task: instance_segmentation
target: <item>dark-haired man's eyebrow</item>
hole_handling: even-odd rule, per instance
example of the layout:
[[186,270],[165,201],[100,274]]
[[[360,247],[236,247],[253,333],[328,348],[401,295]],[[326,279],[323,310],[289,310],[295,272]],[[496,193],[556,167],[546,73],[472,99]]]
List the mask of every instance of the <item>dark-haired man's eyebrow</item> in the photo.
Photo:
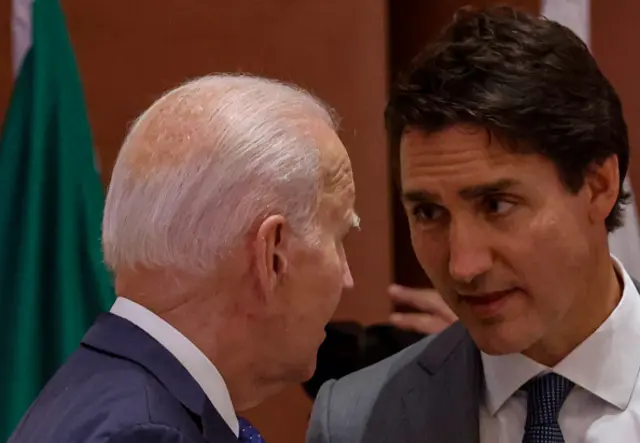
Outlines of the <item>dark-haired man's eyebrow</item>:
[[[505,192],[519,185],[521,182],[515,179],[500,179],[500,180],[462,188],[458,191],[458,195],[465,200],[474,200],[489,195]],[[441,200],[438,194],[425,190],[418,189],[403,191],[402,198],[405,203],[413,203],[432,202],[436,203]]]
[[403,192],[402,196],[402,200],[407,203],[411,203],[432,202],[439,200],[439,198],[436,194],[423,190],[411,190]]
[[466,200],[474,200],[484,196],[505,192],[510,189],[520,184],[520,181],[513,179],[503,179],[492,182],[464,188],[459,191],[459,195]]

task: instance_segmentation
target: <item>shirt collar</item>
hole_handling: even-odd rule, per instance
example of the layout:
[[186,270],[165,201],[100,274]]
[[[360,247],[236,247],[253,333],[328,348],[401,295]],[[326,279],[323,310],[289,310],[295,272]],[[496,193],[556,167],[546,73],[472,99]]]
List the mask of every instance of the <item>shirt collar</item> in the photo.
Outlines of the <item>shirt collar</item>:
[[485,381],[485,402],[491,414],[495,414],[514,393],[526,382],[540,373],[550,370],[570,380],[582,388],[620,409],[625,409],[629,403],[640,369],[640,352],[631,352],[640,342],[640,296],[633,280],[616,258],[612,257],[615,265],[623,279],[624,288],[621,299],[607,320],[590,336],[552,369],[538,363],[521,354],[513,354],[492,356],[482,353]]
[[210,360],[190,341],[180,332],[161,318],[146,308],[128,299],[118,297],[111,309],[111,313],[127,320],[142,329],[162,345],[180,362],[202,389],[212,404],[237,437],[239,433],[239,425],[226,384],[220,373]]

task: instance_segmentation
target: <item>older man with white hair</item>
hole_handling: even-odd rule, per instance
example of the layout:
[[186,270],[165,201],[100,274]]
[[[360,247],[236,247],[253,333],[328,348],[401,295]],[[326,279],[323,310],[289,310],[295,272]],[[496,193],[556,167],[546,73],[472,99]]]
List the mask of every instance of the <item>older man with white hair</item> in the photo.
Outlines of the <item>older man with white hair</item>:
[[358,221],[353,209],[355,194],[349,157],[336,134],[335,122],[327,108],[309,94],[297,88],[262,78],[236,75],[216,75],[194,80],[164,95],[142,114],[127,136],[114,168],[104,213],[103,244],[106,262],[114,272],[117,299],[110,313],[103,314],[86,334],[79,349],[51,380],[20,423],[9,442],[150,443],[263,441],[257,430],[235,414],[256,405],[288,384],[307,380],[314,371],[317,348],[324,338],[324,328],[337,306],[343,289],[353,284],[343,245],[343,238]]

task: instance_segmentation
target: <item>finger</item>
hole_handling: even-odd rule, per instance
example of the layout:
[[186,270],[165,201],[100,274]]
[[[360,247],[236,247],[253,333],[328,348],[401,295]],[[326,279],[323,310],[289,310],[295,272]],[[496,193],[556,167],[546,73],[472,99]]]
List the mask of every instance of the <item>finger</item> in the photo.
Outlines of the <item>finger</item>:
[[413,289],[407,288],[397,289],[389,291],[393,300],[397,303],[409,305],[420,310],[420,311],[438,313],[436,314],[451,316],[452,313],[447,305],[437,291],[432,289]]
[[401,296],[405,295],[410,296],[410,294],[418,294],[426,290],[431,290],[428,288],[414,288],[401,285],[397,284],[391,284],[388,289],[389,294]]
[[418,302],[426,296],[429,297],[439,297],[439,293],[435,289],[427,288],[411,288],[395,285],[391,285],[388,290],[388,292],[392,297],[409,301],[414,301]]
[[396,327],[404,330],[416,332],[428,335],[438,333],[450,326],[453,322],[445,318],[440,317],[436,315],[424,314],[417,314],[413,313],[405,314],[394,313],[390,317],[391,324]]

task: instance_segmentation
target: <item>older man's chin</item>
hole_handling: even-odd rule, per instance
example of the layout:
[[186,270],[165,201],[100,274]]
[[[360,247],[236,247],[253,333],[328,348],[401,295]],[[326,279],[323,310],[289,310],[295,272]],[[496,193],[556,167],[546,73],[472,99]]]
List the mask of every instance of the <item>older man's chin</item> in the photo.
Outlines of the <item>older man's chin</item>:
[[299,368],[297,382],[302,383],[307,382],[312,379],[316,371],[317,367],[319,349],[320,345],[324,340],[326,338],[326,334],[324,334],[320,342],[314,349],[307,359],[305,364],[301,364]]

